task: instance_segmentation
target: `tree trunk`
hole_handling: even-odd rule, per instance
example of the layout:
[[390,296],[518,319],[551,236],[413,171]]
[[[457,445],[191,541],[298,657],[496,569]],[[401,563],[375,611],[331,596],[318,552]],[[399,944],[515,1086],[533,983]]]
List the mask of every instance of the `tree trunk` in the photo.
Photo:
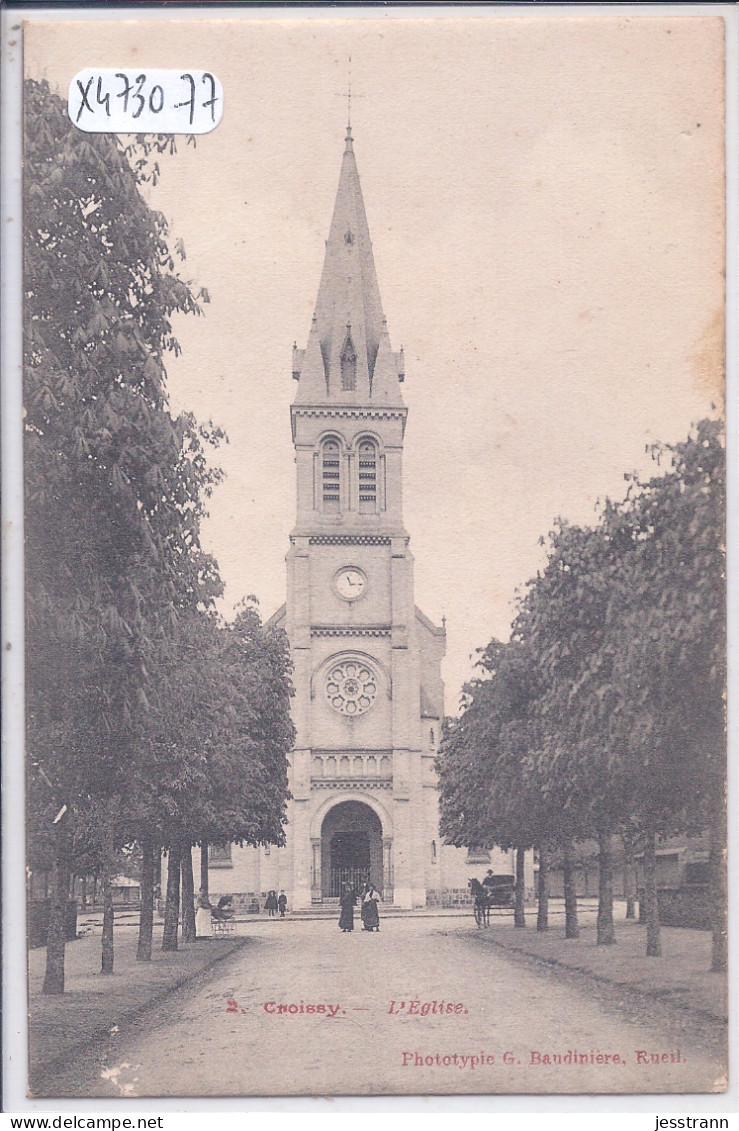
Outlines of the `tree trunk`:
[[624,881],[626,904],[626,919],[636,919],[636,895],[634,845],[631,836],[622,836],[622,841],[624,852]]
[[114,967],[114,916],[112,887],[110,874],[106,873],[103,878],[103,917],[101,973],[106,974],[112,974]]
[[662,955],[659,914],[656,881],[656,837],[654,833],[648,833],[645,838],[643,859],[644,875],[645,915],[647,934],[647,942],[646,955],[657,957]]
[[195,941],[196,937],[195,909],[194,904],[194,882],[192,862],[192,848],[188,845],[183,851],[181,862],[182,890],[182,943],[190,943]]
[[549,923],[548,915],[549,905],[549,852],[547,847],[542,845],[539,850],[538,895],[537,926],[537,931],[548,931]]
[[81,889],[80,893],[81,905],[84,910],[87,906],[87,875],[81,877]]
[[579,937],[577,905],[576,877],[571,845],[567,844],[563,852],[565,919],[565,939],[575,939]]
[[142,843],[141,893],[140,919],[137,953],[137,961],[150,961],[152,952],[154,903],[154,865],[155,851],[153,843],[147,838],[143,838]]
[[209,899],[209,844],[204,840],[201,844],[200,873],[200,888],[206,900]]
[[518,928],[522,928],[526,926],[525,912],[525,878],[524,874],[525,854],[525,850],[519,847],[516,851],[516,873],[515,896],[514,919],[514,926]]
[[51,873],[51,900],[50,915],[47,933],[46,966],[43,994],[64,994],[65,978],[65,913],[69,888],[69,875],[60,844],[61,834],[57,831],[57,845]]
[[712,943],[712,971],[722,973],[728,969],[728,924],[727,915],[728,893],[726,864],[727,860],[726,828],[723,803],[717,819],[712,822],[710,833],[710,854],[709,858]]
[[180,868],[181,850],[178,845],[172,844],[168,853],[167,884],[162,951],[177,951],[178,947],[179,906],[180,902]]
[[599,902],[597,916],[597,945],[611,945],[615,943],[615,936],[613,916],[613,867],[610,831],[600,831],[598,836],[599,850]]

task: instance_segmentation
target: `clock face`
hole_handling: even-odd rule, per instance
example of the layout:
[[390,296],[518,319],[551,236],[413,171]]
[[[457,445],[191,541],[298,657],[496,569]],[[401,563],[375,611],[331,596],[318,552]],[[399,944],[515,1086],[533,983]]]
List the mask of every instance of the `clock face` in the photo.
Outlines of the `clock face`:
[[344,567],[335,574],[334,585],[339,596],[348,601],[353,601],[361,597],[366,590],[367,582],[366,575],[356,567]]

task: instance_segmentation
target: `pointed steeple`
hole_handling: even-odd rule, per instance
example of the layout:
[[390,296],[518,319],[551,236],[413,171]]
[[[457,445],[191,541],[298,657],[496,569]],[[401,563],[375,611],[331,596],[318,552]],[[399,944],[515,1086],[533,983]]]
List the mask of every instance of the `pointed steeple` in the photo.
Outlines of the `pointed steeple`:
[[341,172],[308,347],[305,351],[293,349],[293,375],[300,382],[295,404],[367,404],[402,405],[400,360],[391,350],[383,313],[365,210],[353,146],[351,126],[347,126]]

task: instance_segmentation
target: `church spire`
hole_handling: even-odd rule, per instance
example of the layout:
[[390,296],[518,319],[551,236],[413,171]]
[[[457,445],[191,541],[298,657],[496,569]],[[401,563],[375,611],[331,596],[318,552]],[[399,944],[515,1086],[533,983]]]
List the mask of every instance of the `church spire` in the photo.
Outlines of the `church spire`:
[[[399,383],[402,379],[400,362],[390,349],[377,280],[368,226],[353,146],[352,128],[348,124],[340,177],[308,347],[305,351],[294,349],[293,374],[300,383],[295,403],[374,404],[402,405]],[[381,365],[376,365],[381,351]]]

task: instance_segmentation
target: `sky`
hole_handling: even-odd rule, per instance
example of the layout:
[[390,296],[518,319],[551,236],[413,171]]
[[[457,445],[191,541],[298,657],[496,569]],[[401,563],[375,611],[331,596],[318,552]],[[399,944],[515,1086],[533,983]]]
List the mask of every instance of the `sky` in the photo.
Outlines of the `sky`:
[[404,461],[405,520],[415,558],[416,602],[430,618],[447,623],[447,711],[453,713],[479,647],[508,635],[517,593],[545,562],[544,537],[558,515],[578,524],[595,521],[598,499],[623,497],[626,473],[654,468],[645,448],[656,441],[675,442],[722,400],[724,303],[723,22],[715,16],[546,13],[540,18],[478,11],[466,18],[397,18],[373,9],[350,19],[212,18],[200,9],[197,19],[36,22],[25,31],[25,73],[46,78],[64,94],[74,73],[88,66],[202,68],[217,74],[225,91],[221,125],[163,162],[161,180],[150,196],[188,252],[181,273],[211,294],[203,318],[180,318],[174,326],[184,352],[168,365],[171,404],[224,427],[230,442],[214,456],[227,475],[212,500],[202,539],[218,559],[226,587],[225,612],[247,594],[257,595],[265,620],[285,599],[284,557],[295,516],[295,476],[289,417],[292,345],[306,346],[343,152],[349,56],[352,75],[352,127],[382,299],[393,348],[405,348],[408,417]]

